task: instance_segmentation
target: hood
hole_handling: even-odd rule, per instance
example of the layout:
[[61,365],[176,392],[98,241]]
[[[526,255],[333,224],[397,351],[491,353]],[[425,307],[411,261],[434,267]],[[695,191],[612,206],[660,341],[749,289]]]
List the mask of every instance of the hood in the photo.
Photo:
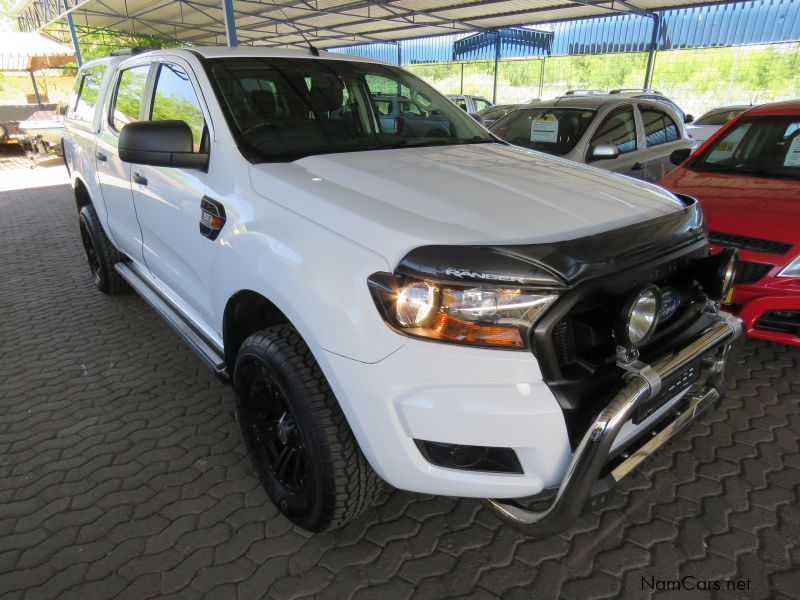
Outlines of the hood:
[[673,192],[692,196],[699,200],[711,230],[800,245],[800,180],[787,178],[768,178],[695,171],[680,167],[674,170],[659,182]]
[[684,206],[675,197],[656,186],[547,155],[500,144],[477,144],[316,155],[288,163],[258,164],[250,169],[254,191],[384,256],[390,264],[395,264],[411,249],[427,244],[471,245],[494,244],[528,244],[570,240],[619,228],[680,210]]

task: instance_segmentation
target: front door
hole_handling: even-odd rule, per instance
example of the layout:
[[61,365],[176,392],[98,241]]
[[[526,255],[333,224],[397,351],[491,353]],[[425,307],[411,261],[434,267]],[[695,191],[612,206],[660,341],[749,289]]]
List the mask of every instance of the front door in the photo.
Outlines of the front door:
[[[136,210],[142,230],[144,258],[150,273],[175,294],[206,323],[212,323],[211,299],[212,295],[209,288],[210,258],[213,242],[202,235],[200,227],[201,202],[207,191],[207,174],[201,170],[131,164],[131,182]],[[196,153],[210,143],[205,107],[199,101],[190,66],[173,62],[164,62],[155,65],[154,82],[146,107],[146,118],[153,120],[184,120],[192,130]]]
[[[605,116],[593,134],[587,150],[586,162],[598,167],[620,173],[641,178],[643,166],[639,161],[639,142],[637,132],[636,118],[633,105],[631,104],[614,110]],[[617,147],[619,154],[615,159],[594,159],[592,155],[593,148],[601,144],[611,144]]]

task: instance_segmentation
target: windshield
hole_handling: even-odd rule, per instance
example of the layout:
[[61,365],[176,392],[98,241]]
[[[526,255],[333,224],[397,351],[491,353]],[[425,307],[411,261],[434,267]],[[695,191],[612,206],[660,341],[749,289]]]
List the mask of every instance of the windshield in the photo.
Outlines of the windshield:
[[494,124],[489,130],[513,144],[555,155],[565,155],[573,149],[594,118],[595,110],[543,107],[531,109],[519,109],[512,112]]
[[227,120],[243,152],[253,162],[290,161],[317,154],[422,146],[491,142],[493,138],[471,118],[428,85],[406,71],[387,65],[337,60],[274,57],[270,58],[226,58],[207,60],[207,70]]
[[739,121],[730,129],[711,143],[705,151],[688,165],[690,169],[696,170],[771,177],[789,177],[796,178],[800,176],[800,116],[775,116],[777,117],[746,118]]
[[711,111],[705,114],[695,121],[694,125],[711,125],[716,126],[725,124],[741,113],[745,109],[730,109],[726,110]]

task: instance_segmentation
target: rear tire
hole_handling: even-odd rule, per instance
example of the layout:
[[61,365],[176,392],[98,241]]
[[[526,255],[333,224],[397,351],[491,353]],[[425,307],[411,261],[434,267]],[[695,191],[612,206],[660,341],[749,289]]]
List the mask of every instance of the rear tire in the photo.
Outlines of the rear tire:
[[269,497],[284,515],[302,528],[316,532],[338,528],[348,523],[372,505],[380,488],[380,481],[363,455],[333,393],[308,347],[291,325],[277,325],[251,335],[242,343],[236,362],[234,382],[238,420],[252,464]]
[[113,245],[107,237],[92,205],[88,205],[81,208],[79,214],[79,224],[81,238],[90,268],[94,284],[102,292],[111,295],[118,295],[128,292],[130,288],[127,283],[115,269],[113,265],[124,260],[123,256]]

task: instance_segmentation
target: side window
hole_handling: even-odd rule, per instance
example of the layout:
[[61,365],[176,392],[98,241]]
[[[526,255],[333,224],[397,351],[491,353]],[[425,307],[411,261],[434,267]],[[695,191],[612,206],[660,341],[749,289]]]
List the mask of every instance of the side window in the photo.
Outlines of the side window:
[[468,111],[466,101],[467,100],[463,97],[457,97],[454,101],[458,107],[465,111]]
[[633,108],[626,108],[614,113],[607,118],[597,131],[594,136],[590,145],[592,147],[602,144],[612,144],[617,146],[620,154],[622,154],[633,151],[637,149],[636,130]]
[[475,110],[479,112],[486,109],[491,107],[491,104],[487,101],[481,98],[474,98]]
[[80,73],[73,92],[74,96],[70,103],[66,116],[69,118],[88,123],[92,123],[94,116],[96,103],[98,99],[99,91],[106,65],[97,65],[86,69]]
[[400,113],[409,113],[417,115],[422,115],[421,111],[417,105],[411,102],[405,101],[400,102]]
[[205,123],[201,107],[187,74],[181,67],[173,64],[161,64],[157,77],[151,111],[150,120],[156,121],[163,120],[182,120],[188,124],[192,132],[195,151],[199,151],[205,127]]
[[670,116],[661,111],[653,109],[642,109],[641,113],[645,131],[646,146],[651,147],[678,140],[680,136],[678,127]]
[[111,111],[110,124],[118,132],[125,125],[139,120],[142,103],[150,65],[142,65],[124,70],[120,74],[114,99],[114,105]]
[[374,102],[374,103],[378,113],[380,117],[390,116],[392,113],[392,102],[385,100],[378,100]]

